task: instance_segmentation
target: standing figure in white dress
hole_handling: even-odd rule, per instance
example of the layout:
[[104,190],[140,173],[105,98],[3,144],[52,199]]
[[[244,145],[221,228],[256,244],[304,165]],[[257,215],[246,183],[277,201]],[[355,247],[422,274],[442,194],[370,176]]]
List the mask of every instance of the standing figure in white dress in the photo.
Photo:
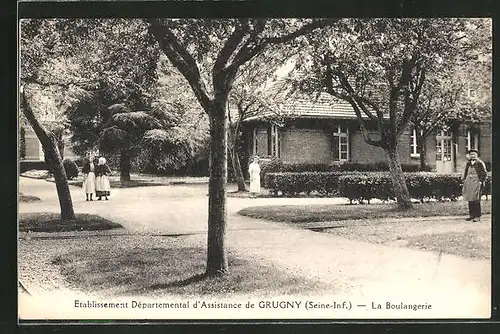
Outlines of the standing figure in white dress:
[[92,157],[90,156],[91,157],[86,157],[83,162],[82,172],[84,176],[82,187],[84,189],[86,196],[86,201],[89,201],[89,195],[90,197],[90,201],[94,201],[93,200],[92,196],[95,191],[95,181],[94,164],[92,161]]
[[254,195],[260,193],[260,172],[259,157],[255,156],[252,163],[249,165],[250,187],[250,192]]

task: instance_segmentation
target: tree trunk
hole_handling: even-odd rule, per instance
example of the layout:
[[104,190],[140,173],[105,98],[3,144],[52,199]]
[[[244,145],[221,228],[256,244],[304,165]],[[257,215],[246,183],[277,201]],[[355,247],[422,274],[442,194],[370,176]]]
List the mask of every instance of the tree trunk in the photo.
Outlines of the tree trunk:
[[120,153],[120,181],[122,182],[126,182],[131,180],[130,174],[131,166],[131,157],[130,153],[126,150],[122,150]]
[[399,158],[398,149],[396,144],[392,147],[385,149],[388,158],[389,166],[389,170],[391,175],[393,188],[397,201],[398,208],[402,210],[407,210],[412,208],[411,198],[408,189],[406,185],[404,174],[403,174]]
[[419,140],[418,144],[420,148],[420,171],[425,171],[427,170],[426,157],[426,138],[423,136],[419,136]]
[[238,187],[238,191],[241,192],[245,192],[246,190],[246,186],[243,174],[239,157],[235,147],[234,148],[233,146],[231,155],[233,168],[234,169],[234,173]]
[[63,137],[59,137],[61,138],[57,138],[57,145],[61,158],[61,160],[64,160],[64,149],[65,145]]
[[233,169],[233,173],[237,183],[239,192],[243,192],[246,191],[246,187],[244,178],[239,157],[236,150],[237,144],[237,133],[232,134],[232,131],[229,131],[228,136],[230,143],[230,155]]
[[227,207],[226,198],[227,170],[227,130],[228,126],[227,111],[227,97],[218,97],[213,102],[210,112],[210,129],[211,143],[210,166],[209,195],[208,241],[206,274],[210,276],[227,273],[228,269],[228,263],[226,247]]
[[27,100],[24,90],[21,90],[23,109],[24,114],[35,132],[41,144],[43,149],[47,154],[52,165],[61,212],[61,220],[70,220],[75,219],[75,215],[70,192],[65,171],[57,145],[57,141],[54,135],[46,130],[43,125],[40,124]]

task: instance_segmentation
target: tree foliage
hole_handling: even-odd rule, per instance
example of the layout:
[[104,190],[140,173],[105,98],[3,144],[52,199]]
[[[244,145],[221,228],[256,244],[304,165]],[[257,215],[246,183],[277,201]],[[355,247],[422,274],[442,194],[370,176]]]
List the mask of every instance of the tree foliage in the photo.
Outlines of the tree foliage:
[[[297,63],[297,68],[294,79],[298,87],[307,92],[319,92],[324,91],[351,104],[355,112],[365,140],[368,144],[383,148],[388,155],[399,207],[404,208],[411,207],[408,190],[405,185],[397,153],[398,139],[407,128],[409,123],[418,110],[418,106],[427,76],[433,73],[441,73],[457,62],[460,54],[471,45],[466,38],[468,21],[464,19],[441,18],[409,19],[397,18],[385,19],[353,19],[343,20],[339,25],[323,30],[324,34],[316,34],[310,37],[304,47],[301,61]],[[372,137],[367,129],[369,123],[375,124],[377,135]]]
[[229,96],[241,66],[271,47],[292,41],[298,37],[331,23],[325,20],[239,19],[215,20],[211,19],[150,19],[148,22],[161,50],[184,77],[189,84],[200,105],[209,116],[211,141],[210,146],[209,218],[208,231],[207,274],[211,275],[227,272],[228,268],[225,235],[227,221],[226,200],[227,165],[227,148],[228,108]]

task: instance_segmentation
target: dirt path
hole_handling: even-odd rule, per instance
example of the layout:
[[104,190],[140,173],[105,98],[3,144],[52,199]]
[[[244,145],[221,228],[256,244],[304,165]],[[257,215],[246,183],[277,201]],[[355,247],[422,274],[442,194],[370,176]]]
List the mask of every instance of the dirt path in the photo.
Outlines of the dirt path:
[[[491,271],[489,261],[472,259],[435,252],[388,246],[348,239],[328,233],[319,233],[280,223],[273,223],[240,216],[235,213],[243,207],[255,205],[322,203],[336,203],[343,199],[254,199],[230,198],[228,202],[229,216],[228,247],[244,257],[281,268],[291,273],[335,284],[338,289],[331,294],[367,301],[374,300],[394,300],[419,302],[432,301],[435,307],[454,315],[470,316],[489,313]],[[139,188],[112,190],[112,200],[108,202],[84,202],[79,189],[72,189],[76,212],[98,213],[122,223],[128,231],[141,234],[164,233],[184,233],[205,234],[207,222],[207,208],[206,185]],[[57,201],[53,197],[55,192],[54,185],[43,181],[21,180],[21,191],[28,195],[37,195],[43,202],[20,205],[21,212],[32,211],[58,211]],[[404,233],[411,225],[402,226],[396,231],[391,231],[389,235]],[[200,243],[205,246],[206,238],[199,238]]]

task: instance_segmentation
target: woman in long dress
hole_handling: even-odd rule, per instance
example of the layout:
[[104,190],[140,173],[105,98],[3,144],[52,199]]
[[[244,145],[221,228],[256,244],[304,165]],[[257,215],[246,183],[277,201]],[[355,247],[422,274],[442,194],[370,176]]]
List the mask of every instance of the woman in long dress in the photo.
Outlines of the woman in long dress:
[[104,196],[107,201],[110,195],[110,184],[108,175],[112,172],[109,167],[106,163],[106,159],[104,157],[100,157],[99,160],[98,165],[95,169],[96,179],[96,186],[95,184],[96,192],[96,198],[97,196],[99,201]]
[[255,155],[253,162],[249,165],[250,187],[250,192],[254,195],[260,193],[261,189],[260,184],[260,171],[259,158]]
[[86,196],[86,201],[89,201],[89,195],[90,197],[90,201],[93,201],[93,197],[92,199],[93,194],[96,190],[95,185],[96,180],[94,170],[94,164],[92,161],[91,157],[87,158],[85,158],[83,163],[82,172],[84,176],[82,187],[84,189]]

